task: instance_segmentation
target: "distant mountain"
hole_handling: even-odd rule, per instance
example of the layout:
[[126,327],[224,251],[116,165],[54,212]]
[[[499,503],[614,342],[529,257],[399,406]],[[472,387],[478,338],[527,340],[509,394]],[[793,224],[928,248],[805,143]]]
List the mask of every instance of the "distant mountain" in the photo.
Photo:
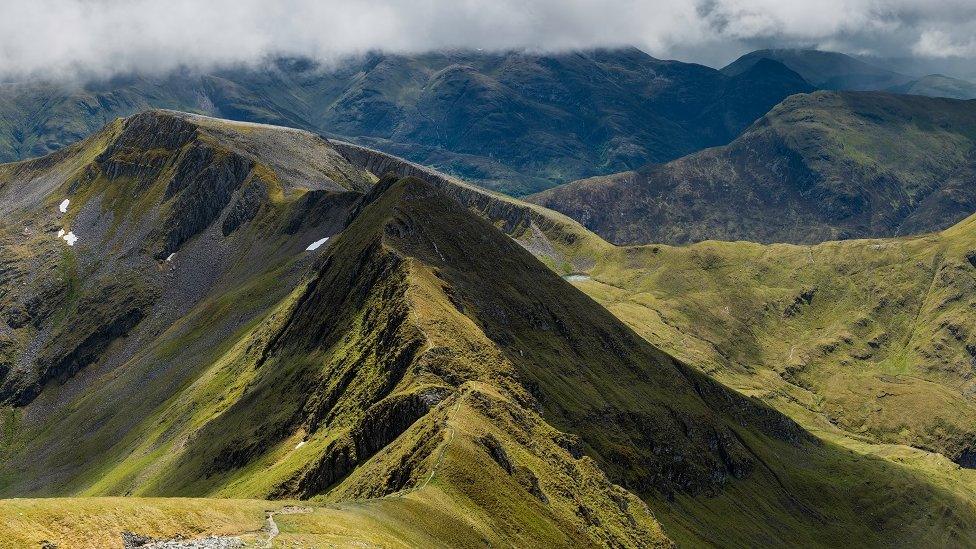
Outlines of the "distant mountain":
[[344,506],[347,514],[329,543],[370,539],[380,522],[404,545],[580,547],[750,546],[837,546],[853,536],[862,546],[925,545],[950,537],[964,545],[973,542],[976,514],[964,495],[906,467],[823,442],[759,400],[741,395],[649,343],[531,254],[524,242],[546,254],[590,239],[559,215],[442,178],[434,182],[372,171],[421,169],[352,145],[335,145],[303,131],[218,120],[168,111],[149,111],[114,123],[77,145],[38,159],[0,166],[0,320],[0,493],[6,496],[86,494],[294,499]]
[[865,62],[903,74],[916,76],[927,75],[944,75],[972,82],[976,81],[976,68],[971,57],[946,57],[942,58],[922,57],[901,57],[855,56]]
[[934,74],[888,89],[892,92],[908,94],[961,99],[976,99],[976,84],[963,80],[942,75]]
[[0,85],[0,162],[47,154],[87,135],[118,116],[126,116],[149,107],[180,109],[232,119],[292,126],[355,140],[511,194],[524,194],[578,178],[636,168],[646,163],[667,161],[709,146],[725,144],[786,96],[813,89],[793,72],[771,63],[731,76],[701,65],[657,60],[634,48],[555,54],[456,52],[409,55],[373,54],[323,67],[304,60],[281,60],[266,69],[228,69],[205,74],[178,72],[159,77],[132,76],[82,84],[30,83]]
[[806,243],[826,240],[913,234],[945,228],[976,210],[976,102],[869,92],[820,92],[790,97],[728,145],[703,151],[662,165],[651,165],[637,171],[573,182],[530,197],[532,201],[566,214],[615,243],[686,243],[710,239]]
[[860,60],[842,53],[807,49],[767,49],[754,51],[744,55],[722,69],[723,74],[733,76],[743,73],[762,59],[769,59],[778,61],[797,73],[807,81],[818,88],[833,90],[882,90],[911,82],[913,78]]

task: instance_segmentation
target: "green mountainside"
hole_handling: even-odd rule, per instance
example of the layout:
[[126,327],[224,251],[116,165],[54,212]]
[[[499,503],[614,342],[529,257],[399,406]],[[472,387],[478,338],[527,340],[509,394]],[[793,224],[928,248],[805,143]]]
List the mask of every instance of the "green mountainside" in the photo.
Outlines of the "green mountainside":
[[899,444],[937,453],[964,467],[973,468],[976,445],[976,408],[972,402],[976,338],[970,318],[976,302],[976,219],[970,218],[942,233],[915,238],[834,242],[808,246],[707,242],[688,247],[646,246],[631,248],[607,248],[579,286],[652,342],[736,388],[767,401],[813,429],[833,432],[871,443]]
[[82,138],[114,119],[152,107],[178,109],[231,119],[285,125],[354,139],[510,194],[525,194],[578,178],[636,168],[648,162],[667,161],[707,147],[726,143],[787,95],[813,90],[803,79],[778,63],[766,62],[732,78],[702,65],[657,60],[633,48],[545,55],[520,52],[495,53],[466,51],[409,55],[373,54],[320,66],[306,60],[282,59],[266,67],[218,70],[205,74],[177,72],[161,76],[130,76],[89,83],[0,83],[0,161],[13,161],[46,154]]
[[[457,199],[484,215],[651,342],[744,393],[763,400],[813,432],[852,451],[904,464],[929,476],[935,484],[973,496],[976,483],[972,459],[976,435],[972,404],[973,336],[969,320],[976,293],[976,235],[972,217],[937,235],[898,239],[833,242],[810,246],[709,242],[687,247],[662,246],[618,247],[609,245],[570,219],[536,206],[500,197],[492,208],[470,192],[457,194]],[[378,153],[339,147],[356,164],[395,170],[437,181],[437,175]],[[453,182],[440,175],[442,186]]]
[[[816,431],[831,423],[833,433],[878,443],[901,444],[940,453],[969,468],[976,432],[971,403],[974,348],[967,315],[974,304],[976,248],[972,217],[941,233],[922,237],[831,242],[815,246],[765,245],[737,242],[707,242],[688,247],[656,246],[614,247],[563,215],[518,200],[486,192],[443,175],[378,152],[336,142],[337,149],[356,166],[422,178],[443,189],[468,208],[489,219],[553,269],[594,297],[648,340],[744,392],[764,399]],[[894,383],[912,390],[897,393],[901,398],[876,403],[872,385]],[[819,294],[823,309],[807,318],[802,314]],[[801,369],[810,379],[794,377]],[[930,411],[934,401],[947,403]],[[805,403],[797,409],[786,404]]]
[[569,215],[608,240],[619,244],[660,243],[679,244],[711,239],[806,243],[837,239],[904,235],[944,229],[976,210],[976,155],[976,106],[975,102],[868,92],[818,92],[787,98],[729,145],[702,151],[663,165],[651,165],[636,171],[577,181],[531,196],[529,200]]
[[[177,496],[309,500],[309,513],[281,519],[284,540],[441,546],[751,546],[762,545],[835,546],[856,539],[863,546],[976,544],[976,508],[972,482],[957,471],[921,467],[850,449],[845,441],[814,435],[757,398],[745,396],[707,377],[711,362],[686,362],[661,351],[633,318],[636,332],[556,273],[566,268],[607,269],[635,252],[611,247],[564,217],[352,145],[330,143],[305,132],[151,110],[112,124],[94,136],[57,154],[0,168],[3,371],[0,416],[0,492],[5,496]],[[245,535],[254,522],[254,501],[220,500],[205,518],[198,500],[131,500],[132,514],[169,517],[147,521],[155,533],[183,526],[205,532],[221,521]],[[0,501],[18,514],[16,539],[59,504],[96,513],[113,500]],[[415,177],[378,176],[380,168],[419,170]],[[63,229],[79,238],[71,245],[56,233]]]

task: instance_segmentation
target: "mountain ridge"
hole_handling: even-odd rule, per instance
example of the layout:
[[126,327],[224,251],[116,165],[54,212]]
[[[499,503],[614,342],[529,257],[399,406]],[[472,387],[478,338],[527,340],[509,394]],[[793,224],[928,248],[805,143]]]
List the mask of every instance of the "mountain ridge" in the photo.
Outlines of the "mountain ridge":
[[[616,248],[560,214],[506,197],[494,197],[510,207],[485,207],[491,194],[471,189],[452,194],[459,202],[491,220],[555,271],[570,279],[649,340],[696,365],[745,392],[760,395],[785,412],[801,407],[805,426],[815,426],[828,415],[833,428],[842,424],[849,436],[857,436],[863,421],[876,441],[908,445],[944,455],[965,465],[974,434],[966,426],[969,419],[967,361],[972,360],[963,323],[968,292],[966,266],[972,262],[971,216],[938,235],[885,239],[827,242],[816,246],[764,245],[736,242],[708,242],[682,247],[655,245]],[[796,363],[785,371],[771,367],[772,380],[754,366],[768,360],[777,365],[783,355],[798,360],[801,352],[841,376],[852,361],[864,361],[864,368],[872,368],[880,356],[896,376],[885,374],[873,380],[858,378],[846,380],[847,392],[860,395],[843,397],[837,386],[821,386],[819,396],[810,399],[811,382],[796,383],[807,367]],[[352,146],[353,152],[339,148],[356,165],[417,175],[443,188],[455,187],[451,179],[421,167],[402,164],[382,153]],[[811,338],[812,349],[800,345],[809,321],[817,322],[819,313],[804,319],[816,297],[828,294],[840,301],[816,301],[846,308],[836,321],[837,339]],[[867,392],[873,384],[885,387],[879,393],[899,397],[874,408],[880,417],[868,415],[858,408],[873,400]],[[949,403],[954,415],[916,414],[929,398]],[[917,330],[930,335],[901,350],[905,329],[918,312]],[[906,365],[894,358],[916,352],[919,363],[918,386],[914,377],[904,379]],[[767,387],[785,383],[781,389],[791,396],[783,403]],[[831,272],[846,272],[844,289],[836,287]],[[778,331],[796,322],[799,332],[783,335]],[[900,288],[922,300],[916,303],[898,294]],[[866,275],[858,265],[871,265],[878,277]],[[822,399],[831,403],[829,412],[814,404]],[[780,282],[770,282],[750,272],[750,268]],[[791,349],[779,349],[781,341],[797,342]],[[779,273],[788,265],[796,265],[794,274]],[[835,358],[830,355],[837,347],[848,349]],[[916,257],[914,267],[904,263],[904,257]],[[820,384],[819,373],[807,378]],[[644,301],[647,295],[658,295],[659,299]],[[846,295],[860,296],[846,302]],[[873,331],[863,332],[869,322]]]
[[[185,132],[166,132],[162,143],[141,131],[117,148],[118,136],[153,119],[179,128],[187,120],[155,111],[118,124],[80,148],[25,167],[0,187],[4,194],[16,189],[36,205],[1,226],[3,242],[18,241],[14,270],[33,264],[55,244],[60,266],[75,264],[75,292],[97,297],[98,279],[119,270],[118,256],[161,270],[168,277],[226,268],[200,299],[171,320],[150,309],[134,330],[98,351],[98,359],[65,379],[50,383],[28,404],[3,408],[0,489],[4,494],[300,497],[348,506],[353,525],[364,512],[384,517],[438,516],[427,535],[440,543],[670,546],[672,542],[735,545],[766,542],[828,546],[856,535],[868,545],[967,537],[976,515],[961,494],[938,487],[913,469],[822,442],[759,400],[741,395],[653,346],[499,230],[485,212],[526,215],[507,228],[524,236],[565,225],[530,216],[542,210],[492,195],[469,188],[452,195],[416,178],[385,177],[362,191],[306,189],[308,181],[288,178],[289,158],[313,144],[326,159],[313,188],[331,180],[344,190],[375,181],[331,144],[303,132],[296,151],[280,146],[283,137],[204,120],[217,128],[194,126],[189,143],[177,138]],[[214,167],[243,162],[219,144],[255,139],[254,166],[246,174],[227,168],[192,172],[235,189],[206,227],[179,242],[173,262],[155,257],[171,241],[151,235],[182,193],[200,182],[180,176],[183,162],[203,157]],[[61,190],[92,164],[98,172],[86,199],[73,194],[66,213],[81,238],[73,247],[55,239]],[[254,177],[282,185],[236,228],[224,234],[224,224]],[[144,238],[124,246],[98,246],[97,214],[118,217],[131,228],[148,219]],[[106,192],[134,187],[154,200],[152,208],[106,199]],[[315,196],[331,207],[290,235],[292,213],[308,211]],[[587,238],[554,234],[550,242],[562,247],[585,243]],[[862,520],[863,508],[886,510],[869,524]],[[325,233],[331,237],[319,250],[304,251]],[[63,320],[35,317],[41,331]],[[748,517],[771,515],[776,519],[760,523]],[[477,207],[465,208],[452,196],[460,196]]]
[[730,75],[740,74],[764,59],[777,61],[795,71],[807,81],[818,88],[832,90],[853,90],[857,91],[882,90],[908,83],[913,77],[892,71],[839,52],[808,49],[764,49],[747,53],[721,69],[723,73]]
[[0,160],[17,160],[50,152],[84,136],[119,116],[127,116],[148,107],[176,108],[228,118],[297,127],[379,148],[510,194],[524,194],[568,180],[671,159],[707,146],[728,142],[748,124],[788,94],[812,89],[797,76],[775,71],[753,74],[752,94],[740,92],[746,83],[701,65],[659,60],[633,48],[544,55],[517,51],[498,53],[459,51],[406,55],[372,53],[327,66],[300,59],[281,59],[262,69],[223,69],[204,74],[178,71],[167,75],[119,77],[99,84],[31,83],[0,85]]
[[678,244],[711,239],[803,243],[852,238],[896,236],[942,229],[964,218],[976,208],[967,183],[971,181],[976,107],[971,101],[886,94],[879,92],[819,92],[787,98],[729,145],[702,151],[663,165],[651,165],[636,171],[572,182],[529,197],[531,201],[567,214],[617,244],[662,243]]

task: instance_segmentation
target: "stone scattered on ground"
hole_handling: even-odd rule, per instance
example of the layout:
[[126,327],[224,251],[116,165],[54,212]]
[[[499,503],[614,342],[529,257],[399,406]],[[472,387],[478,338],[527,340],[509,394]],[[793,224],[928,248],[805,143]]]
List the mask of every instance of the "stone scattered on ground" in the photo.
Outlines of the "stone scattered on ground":
[[208,536],[204,538],[190,539],[183,538],[165,539],[157,539],[125,531],[122,535],[124,549],[232,549],[244,547],[243,541],[237,537]]

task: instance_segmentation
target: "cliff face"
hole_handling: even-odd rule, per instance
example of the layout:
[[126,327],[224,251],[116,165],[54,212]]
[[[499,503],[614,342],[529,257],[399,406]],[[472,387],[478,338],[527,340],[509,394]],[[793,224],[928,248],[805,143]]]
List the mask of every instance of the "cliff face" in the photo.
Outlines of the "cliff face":
[[[283,250],[299,248],[306,239],[332,235],[344,225],[353,198],[370,183],[367,175],[346,163],[325,141],[305,132],[228,123],[169,111],[150,111],[113,123],[84,142],[52,156],[0,167],[0,192],[4,219],[0,239],[4,248],[3,291],[0,297],[3,318],[0,390],[1,400],[23,406],[35,398],[48,382],[62,382],[91,365],[101,362],[109,349],[135,332],[156,335],[192,308],[243,275],[253,276],[254,266],[235,265],[241,256],[276,269],[289,260]],[[279,153],[293,149],[303,151],[291,157]],[[74,243],[61,238],[68,233],[78,238]],[[134,348],[123,353],[131,358]]]

